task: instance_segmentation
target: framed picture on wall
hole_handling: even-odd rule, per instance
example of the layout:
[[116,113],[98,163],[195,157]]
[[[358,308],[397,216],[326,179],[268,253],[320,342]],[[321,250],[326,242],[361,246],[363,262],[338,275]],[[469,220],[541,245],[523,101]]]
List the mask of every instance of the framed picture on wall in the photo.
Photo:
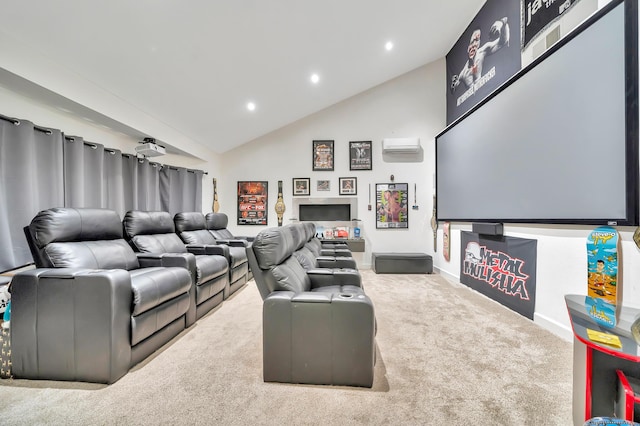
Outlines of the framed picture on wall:
[[267,225],[268,219],[268,181],[238,181],[237,206],[238,206],[237,215],[237,225]]
[[357,177],[339,177],[339,195],[357,195]]
[[292,184],[293,190],[293,196],[310,196],[310,178],[293,178]]
[[381,184],[376,184],[376,228],[391,229],[395,229],[408,228],[408,208],[407,210],[409,196],[407,183],[385,183]]
[[334,171],[334,140],[313,140],[313,171]]
[[317,180],[317,184],[316,189],[318,191],[330,191],[330,180]]
[[350,166],[350,170],[372,170],[372,141],[351,141],[349,144]]

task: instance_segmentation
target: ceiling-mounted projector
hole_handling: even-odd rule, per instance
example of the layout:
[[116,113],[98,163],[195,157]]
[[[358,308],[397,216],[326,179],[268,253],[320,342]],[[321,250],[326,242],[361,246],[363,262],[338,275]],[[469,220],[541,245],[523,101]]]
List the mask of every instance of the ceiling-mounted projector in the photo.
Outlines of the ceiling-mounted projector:
[[139,143],[141,144],[135,147],[136,153],[142,155],[146,157],[152,157],[164,155],[167,153],[164,147],[156,144],[155,139],[151,138],[145,138],[144,141]]

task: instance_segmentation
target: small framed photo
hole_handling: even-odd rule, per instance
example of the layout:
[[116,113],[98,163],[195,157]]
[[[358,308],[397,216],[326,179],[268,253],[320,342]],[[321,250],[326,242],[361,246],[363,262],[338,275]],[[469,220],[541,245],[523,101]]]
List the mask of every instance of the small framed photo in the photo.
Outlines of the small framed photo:
[[316,190],[319,191],[330,191],[330,180],[317,180],[317,186]]
[[351,141],[349,144],[350,166],[350,170],[372,170],[372,141]]
[[313,140],[313,171],[334,171],[334,140]]
[[293,178],[292,186],[293,188],[293,196],[310,196],[310,178]]
[[357,177],[339,177],[339,195],[357,195]]

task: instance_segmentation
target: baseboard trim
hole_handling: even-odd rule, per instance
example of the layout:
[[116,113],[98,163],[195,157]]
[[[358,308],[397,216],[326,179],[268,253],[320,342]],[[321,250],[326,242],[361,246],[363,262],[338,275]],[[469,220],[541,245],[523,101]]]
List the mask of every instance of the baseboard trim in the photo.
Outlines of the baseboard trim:
[[455,275],[436,266],[433,267],[434,271],[435,272],[446,277],[447,279],[452,280],[458,283],[460,282],[460,277]]
[[534,313],[534,322],[550,332],[568,342],[573,342],[574,335],[572,330],[566,326],[544,315],[538,313]]

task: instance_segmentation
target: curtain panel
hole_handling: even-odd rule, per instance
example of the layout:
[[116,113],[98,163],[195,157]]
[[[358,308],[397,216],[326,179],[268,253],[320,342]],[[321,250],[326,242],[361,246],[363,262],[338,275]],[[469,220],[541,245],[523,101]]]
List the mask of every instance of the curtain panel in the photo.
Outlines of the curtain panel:
[[105,147],[101,144],[87,141],[78,136],[66,136],[59,130],[39,127],[28,121],[14,119],[0,115],[0,226],[0,272],[26,265],[33,262],[23,229],[40,210],[54,207],[103,208],[114,210],[122,217],[129,210],[155,211],[164,210],[173,214],[186,211],[202,211],[202,179],[204,172],[164,165]]
[[63,136],[60,130],[40,128],[28,121],[0,117],[0,272],[25,265],[32,262],[31,254],[22,230],[40,210],[54,206],[64,205],[63,170]]

